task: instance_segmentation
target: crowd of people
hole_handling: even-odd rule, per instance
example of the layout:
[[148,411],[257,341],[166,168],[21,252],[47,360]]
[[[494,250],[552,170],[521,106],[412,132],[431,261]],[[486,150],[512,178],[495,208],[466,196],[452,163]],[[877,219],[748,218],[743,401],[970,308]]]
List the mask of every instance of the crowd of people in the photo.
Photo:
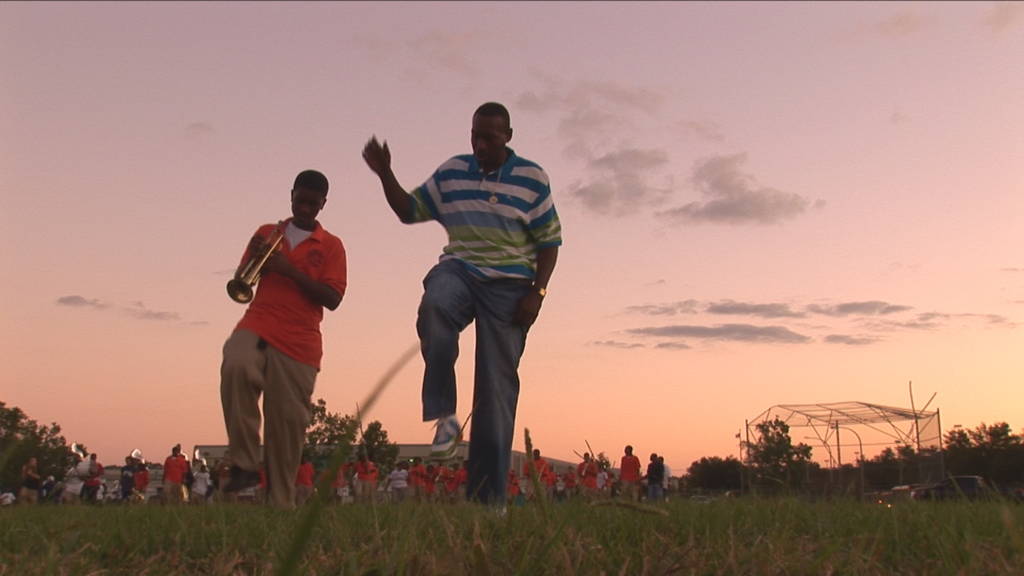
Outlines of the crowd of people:
[[[7,498],[26,504],[49,502],[64,504],[116,502],[130,504],[155,500],[170,505],[183,503],[204,504],[214,501],[264,502],[268,499],[269,490],[265,467],[260,466],[258,483],[250,489],[234,493],[221,490],[231,479],[231,464],[227,459],[219,460],[211,469],[203,459],[188,460],[176,444],[163,463],[161,481],[152,487],[150,472],[153,465],[136,456],[126,456],[116,478],[108,472],[95,453],[85,456],[75,453],[75,462],[58,481],[53,476],[41,477],[36,458],[30,458],[22,468],[22,483],[17,498]],[[661,456],[652,453],[645,469],[631,446],[626,446],[617,469],[586,452],[577,465],[552,465],[535,448],[520,470],[509,469],[506,485],[506,502],[515,505],[539,498],[552,500],[615,498],[655,502],[663,499],[670,477]],[[341,465],[331,481],[327,500],[336,503],[398,503],[406,501],[452,503],[467,500],[467,466],[461,458],[425,461],[421,458],[403,459],[388,465],[376,464],[361,450],[358,456]],[[333,471],[323,468],[318,470],[307,456],[303,455],[295,477],[295,505],[300,507],[316,494],[318,481]]]

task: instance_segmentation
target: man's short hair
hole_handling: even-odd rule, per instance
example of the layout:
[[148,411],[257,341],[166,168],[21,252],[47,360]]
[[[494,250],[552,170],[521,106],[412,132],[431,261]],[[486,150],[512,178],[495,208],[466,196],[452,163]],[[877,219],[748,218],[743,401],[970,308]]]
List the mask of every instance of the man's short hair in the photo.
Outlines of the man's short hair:
[[313,170],[306,170],[299,173],[295,179],[293,189],[298,188],[304,188],[314,190],[319,192],[325,196],[328,194],[329,184],[325,175],[319,171]]
[[487,116],[491,117],[498,116],[502,118],[505,122],[506,127],[510,128],[511,126],[509,112],[505,106],[496,102],[488,102],[479,106],[473,115]]

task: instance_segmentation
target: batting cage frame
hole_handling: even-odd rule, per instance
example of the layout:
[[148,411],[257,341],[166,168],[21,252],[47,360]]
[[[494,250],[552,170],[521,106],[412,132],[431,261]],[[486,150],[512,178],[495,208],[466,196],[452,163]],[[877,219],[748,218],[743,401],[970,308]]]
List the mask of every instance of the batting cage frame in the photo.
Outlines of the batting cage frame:
[[[773,405],[756,416],[745,421],[746,446],[759,439],[758,424],[779,419],[791,428],[809,428],[827,453],[830,465],[835,462],[835,468],[842,468],[842,447],[859,447],[859,466],[863,476],[863,463],[866,457],[861,431],[883,440],[880,445],[912,447],[918,456],[919,478],[925,482],[937,482],[944,478],[944,468],[940,411],[889,406],[858,401],[805,404],[783,404]],[[844,444],[840,442],[840,432],[851,433],[857,440],[857,444]]]

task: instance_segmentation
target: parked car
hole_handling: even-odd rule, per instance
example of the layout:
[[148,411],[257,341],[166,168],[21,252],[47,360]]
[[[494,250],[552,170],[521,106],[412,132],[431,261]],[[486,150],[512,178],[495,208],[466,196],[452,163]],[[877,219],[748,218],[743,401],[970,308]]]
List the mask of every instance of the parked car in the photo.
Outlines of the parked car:
[[913,498],[914,491],[929,486],[922,484],[906,484],[894,486],[888,490],[884,490],[865,494],[865,501],[872,502],[887,506],[891,508],[894,504],[907,502]]
[[946,478],[942,482],[920,487],[911,492],[912,498],[916,500],[942,500],[961,499],[974,500],[996,496],[995,492],[981,476],[963,475]]

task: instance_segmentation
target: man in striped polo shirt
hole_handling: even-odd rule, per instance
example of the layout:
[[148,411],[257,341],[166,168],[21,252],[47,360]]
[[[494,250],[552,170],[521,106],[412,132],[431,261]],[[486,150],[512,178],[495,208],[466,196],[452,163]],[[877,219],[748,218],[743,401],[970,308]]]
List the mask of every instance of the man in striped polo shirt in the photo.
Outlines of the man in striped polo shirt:
[[486,504],[504,503],[519,390],[518,364],[524,350],[527,332],[538,316],[562,241],[560,223],[551,197],[548,177],[540,166],[519,156],[507,144],[513,135],[508,112],[503,105],[491,102],[481,105],[472,116],[471,140],[473,153],[456,156],[443,163],[425,183],[408,194],[392,172],[390,149],[373,137],[365,146],[362,157],[380,179],[388,204],[404,224],[435,220],[445,227],[449,238],[438,263],[426,274],[417,324],[425,366],[422,395],[424,421],[438,421],[431,454],[443,458],[453,456],[462,432],[456,414],[455,366],[459,335],[475,319],[477,343],[468,474],[467,496]]

